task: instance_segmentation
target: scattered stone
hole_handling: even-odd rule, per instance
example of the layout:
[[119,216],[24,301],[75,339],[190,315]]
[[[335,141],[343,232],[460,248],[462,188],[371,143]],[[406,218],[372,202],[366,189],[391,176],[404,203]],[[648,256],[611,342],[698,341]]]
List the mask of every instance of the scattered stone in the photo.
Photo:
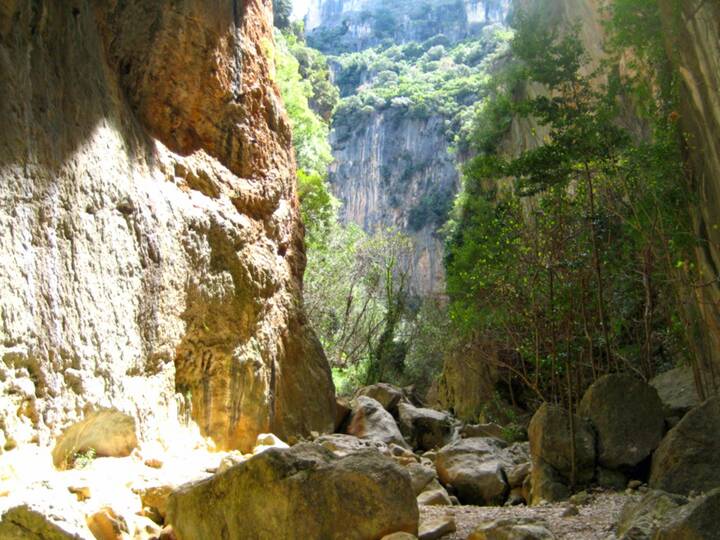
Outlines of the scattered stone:
[[380,403],[383,408],[394,416],[397,416],[397,408],[401,401],[406,401],[403,391],[399,388],[387,383],[379,383],[359,389],[354,396],[366,396],[375,400]]
[[683,416],[693,408],[701,404],[697,391],[693,372],[691,366],[681,366],[658,375],[648,383],[655,388],[662,403],[666,419],[670,425],[676,425]]
[[643,482],[639,480],[632,480],[628,482],[627,487],[631,490],[638,490],[643,484]]
[[158,469],[162,468],[164,464],[162,460],[155,458],[149,458],[144,460],[144,465],[150,468]]
[[179,538],[282,538],[288,540],[314,538],[380,538],[387,533],[403,531],[416,534],[419,514],[417,504],[408,473],[390,459],[374,451],[366,451],[339,458],[319,444],[299,444],[287,450],[271,449],[221,474],[200,482],[185,485],[174,492],[169,500],[168,519]]
[[568,505],[562,513],[560,516],[564,518],[576,516],[580,513],[578,509],[575,505]]
[[674,493],[689,494],[691,490],[708,491],[720,485],[720,409],[720,397],[714,397],[687,413],[677,425],[668,432],[653,456],[649,485],[652,489],[658,489]]
[[588,504],[590,501],[590,496],[587,491],[580,491],[570,497],[570,503],[574,505],[581,506]]
[[431,409],[415,407],[408,403],[399,403],[398,408],[399,427],[401,431],[414,448],[418,450],[432,450],[443,446],[450,442],[454,432],[452,419],[449,414]]
[[515,519],[501,519],[480,524],[470,535],[467,540],[554,540],[555,536],[548,530],[547,526],[544,522],[523,518]]
[[129,533],[127,522],[122,516],[118,516],[112,508],[104,507],[86,518],[88,527],[91,531],[97,540],[123,540],[125,534]]
[[97,457],[128,457],[138,445],[135,422],[133,417],[115,410],[103,410],[89,414],[83,421],[74,424],[64,431],[57,441],[52,453],[54,466],[61,469],[73,467],[76,454],[91,452]]
[[457,440],[439,450],[435,463],[440,480],[445,486],[449,484],[453,486],[460,501],[464,504],[491,505],[503,505],[510,488],[505,480],[504,463],[501,451],[506,447],[505,442],[492,438],[474,438]]
[[68,491],[76,496],[78,501],[83,502],[91,497],[91,491],[89,486],[69,486]]
[[439,517],[421,521],[419,528],[419,532],[418,536],[419,540],[436,540],[449,533],[455,532],[456,528],[456,524],[454,519],[451,515],[446,517]]
[[372,398],[361,395],[353,400],[351,417],[347,429],[347,433],[363,439],[373,439],[381,441],[387,444],[394,443],[404,447],[408,447],[392,415],[386,410],[382,406],[379,402]]
[[443,488],[433,490],[420,493],[417,498],[418,505],[425,506],[452,506],[453,503],[447,491]]
[[624,466],[631,467],[637,465],[649,456],[658,446],[662,438],[664,430],[664,418],[663,405],[655,389],[636,377],[626,374],[611,374],[600,378],[588,388],[580,403],[578,410],[580,416],[590,419],[597,432],[598,446],[598,462],[603,466],[610,469],[617,469]]

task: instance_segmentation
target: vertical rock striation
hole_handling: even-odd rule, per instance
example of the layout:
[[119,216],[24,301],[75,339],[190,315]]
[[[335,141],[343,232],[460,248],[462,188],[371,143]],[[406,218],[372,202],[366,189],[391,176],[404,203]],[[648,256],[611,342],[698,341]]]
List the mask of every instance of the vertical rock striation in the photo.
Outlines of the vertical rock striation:
[[172,2],[168,0],[36,2],[27,0],[0,0],[0,212],[0,251],[5,259],[0,272],[0,446],[7,448],[32,440],[48,444],[52,435],[96,409],[115,408],[135,417],[141,438],[167,437],[188,416],[221,447],[249,449],[258,433],[272,431],[281,436],[332,428],[334,405],[332,379],[323,352],[305,320],[300,301],[304,256],[296,193],[290,131],[267,57],[272,47],[271,0]]

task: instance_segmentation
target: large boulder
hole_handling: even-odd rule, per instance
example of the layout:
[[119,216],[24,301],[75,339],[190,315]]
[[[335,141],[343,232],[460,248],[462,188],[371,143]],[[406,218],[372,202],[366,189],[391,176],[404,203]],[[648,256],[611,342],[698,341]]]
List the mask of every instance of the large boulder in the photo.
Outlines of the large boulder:
[[[558,473],[558,478],[566,482],[570,480],[573,466],[573,458],[571,448],[571,418],[568,412],[561,408],[546,403],[541,406],[532,418],[529,428],[530,448],[534,471],[542,464],[548,465]],[[594,477],[596,453],[594,433],[589,423],[578,416],[574,416],[575,478],[576,482],[583,483],[590,481]]]
[[407,448],[409,447],[402,435],[392,415],[375,399],[365,396],[359,396],[352,401],[352,413],[346,431],[350,435],[365,439],[374,439],[389,444],[394,443]]
[[426,408],[418,408],[408,403],[401,403],[397,406],[398,411],[399,425],[401,432],[415,449],[428,451],[446,445],[452,440],[454,432],[453,419],[448,413]]
[[625,374],[611,374],[601,378],[588,388],[580,403],[578,410],[579,415],[590,419],[597,432],[598,442],[598,460],[601,466],[611,469],[636,466],[650,455],[660,442],[664,431],[664,416],[663,405],[655,388],[633,376]]
[[385,410],[396,416],[398,405],[402,402],[407,402],[404,392],[399,388],[387,383],[377,383],[372,385],[361,388],[356,392],[355,396],[365,396],[374,399],[380,403]]
[[390,447],[385,443],[381,441],[372,439],[361,439],[353,435],[343,434],[330,434],[318,437],[314,442],[321,445],[335,454],[339,457],[343,457],[352,454],[367,450],[374,450],[384,455],[391,455]]
[[9,540],[93,540],[94,536],[88,528],[84,517],[70,493],[39,487],[17,495],[17,502],[8,503],[9,508],[0,513],[0,539]]
[[98,457],[127,457],[138,445],[135,422],[133,417],[115,410],[102,410],[88,415],[83,421],[74,424],[65,430],[58,439],[52,453],[54,465],[59,468],[65,468],[72,465],[76,454],[91,451]]
[[507,482],[504,467],[508,465],[507,459],[503,452],[507,445],[503,441],[492,438],[473,438],[457,440],[439,450],[435,462],[439,478],[444,485],[451,485],[455,490],[459,500],[464,504],[487,505],[495,505],[502,504],[505,500],[509,491],[509,486]]
[[270,540],[281,538],[288,540],[313,538],[370,540],[401,531],[417,534],[419,513],[409,475],[390,459],[370,450],[340,458],[317,444],[299,444],[288,450],[271,449],[221,474],[200,482],[183,486],[171,496],[168,509],[168,519],[180,539],[223,538],[229,540],[253,539]]
[[616,531],[617,537],[621,540],[717,540],[720,536],[717,525],[720,520],[720,488],[711,491],[705,495],[689,500],[683,496],[656,490],[649,491],[642,499],[628,503],[622,510]]
[[663,405],[666,418],[670,424],[674,425],[689,411],[701,403],[698,395],[692,368],[688,366],[682,366],[670,370],[658,375],[648,382],[655,388]]
[[649,485],[653,488],[675,493],[688,494],[693,490],[707,491],[720,486],[720,411],[720,397],[713,397],[688,413],[665,437],[653,456]]

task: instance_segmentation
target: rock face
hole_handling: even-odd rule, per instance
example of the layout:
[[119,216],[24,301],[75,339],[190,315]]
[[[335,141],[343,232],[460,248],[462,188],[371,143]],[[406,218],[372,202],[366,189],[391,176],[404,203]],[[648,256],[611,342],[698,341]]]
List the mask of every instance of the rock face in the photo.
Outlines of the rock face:
[[[533,464],[532,473],[532,499],[533,505],[545,499],[550,502],[562,499],[569,495],[567,485],[571,479],[573,465],[571,428],[569,414],[563,409],[546,403],[541,406],[533,417],[529,427],[530,449]],[[594,477],[596,460],[595,437],[592,428],[587,421],[575,416],[574,420],[575,432],[575,481],[581,484],[589,481]]]
[[687,494],[694,490],[707,491],[720,485],[720,423],[720,397],[715,397],[689,412],[665,437],[653,456],[650,480],[649,484],[653,488],[675,493]]
[[326,52],[356,51],[375,46],[389,38],[396,43],[411,41],[423,41],[441,33],[455,42],[472,35],[483,25],[504,20],[508,12],[510,1],[491,2],[480,0],[465,0],[449,3],[438,0],[431,0],[420,6],[412,0],[396,0],[392,3],[379,0],[310,0],[304,26],[309,35],[310,44]]
[[264,54],[272,45],[271,0],[244,2],[167,1],[39,3],[22,0],[0,3],[0,118],[4,119],[0,140],[0,249],[5,261],[0,270],[0,371],[0,432],[6,448],[33,439],[45,444],[63,428],[99,408],[114,408],[135,417],[139,437],[167,435],[189,417],[221,447],[249,449],[260,431],[281,435],[332,430],[334,405],[331,375],[319,344],[307,326],[299,304],[304,258],[289,127]]
[[408,447],[407,443],[404,439],[394,419],[390,413],[385,410],[379,402],[371,398],[364,396],[359,396],[352,401],[352,411],[346,433],[360,438],[377,440],[389,444],[394,443],[404,447]]
[[185,486],[172,495],[169,506],[169,519],[180,539],[225,538],[232,540],[254,538],[259,540],[324,538],[333,539],[376,539],[395,532],[417,533],[419,513],[409,476],[390,459],[371,451],[338,458],[318,445],[301,444],[287,450],[269,450],[240,465],[205,481]]
[[648,457],[659,444],[664,432],[664,415],[663,406],[655,388],[630,375],[622,374],[612,374],[601,378],[588,388],[579,405],[578,414],[583,417],[589,418],[597,432],[598,452],[598,462],[606,468],[615,469],[625,466],[635,466]]
[[661,0],[659,4],[663,12],[664,36],[673,53],[670,57],[677,62],[680,78],[680,122],[687,134],[685,138],[689,169],[688,186],[696,201],[691,208],[696,237],[700,239],[696,253],[700,281],[707,281],[709,285],[693,289],[697,300],[689,318],[697,325],[692,335],[693,344],[701,362],[694,369],[702,400],[720,392],[720,333],[717,329],[717,321],[720,316],[720,285],[714,280],[720,261],[720,231],[712,225],[717,222],[720,199],[720,101],[716,90],[720,85],[720,28],[717,23],[720,18],[720,5],[716,2],[689,0],[677,4],[671,0]]
[[412,259],[409,264],[413,289],[420,294],[443,293],[444,286],[443,243],[435,232],[443,223],[430,218],[437,207],[449,206],[459,187],[459,178],[454,159],[449,152],[450,137],[445,133],[445,119],[439,116],[422,119],[408,115],[405,105],[400,102],[395,106],[351,119],[335,119],[331,140],[335,162],[331,165],[329,178],[335,194],[343,203],[341,217],[344,222],[354,223],[371,232],[381,228],[394,227],[408,234],[413,242]]

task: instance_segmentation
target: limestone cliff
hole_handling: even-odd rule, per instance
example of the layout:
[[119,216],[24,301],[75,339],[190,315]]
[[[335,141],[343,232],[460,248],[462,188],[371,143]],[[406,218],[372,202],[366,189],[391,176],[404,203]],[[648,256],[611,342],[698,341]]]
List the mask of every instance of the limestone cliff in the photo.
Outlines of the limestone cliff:
[[437,231],[444,221],[447,209],[459,186],[459,178],[454,159],[449,152],[444,117],[414,118],[402,107],[392,107],[363,116],[354,124],[335,124],[331,139],[335,161],[331,166],[329,178],[336,196],[342,201],[342,219],[346,222],[356,223],[368,231],[391,227],[407,233],[413,241],[411,280],[415,292],[422,294],[444,294],[443,242]]
[[94,410],[114,407],[135,417],[141,438],[167,438],[187,414],[221,447],[249,449],[259,432],[272,431],[282,436],[332,428],[334,403],[331,376],[321,348],[305,321],[300,300],[304,262],[302,227],[299,219],[290,131],[267,57],[272,47],[271,1],[138,0],[130,2],[0,0],[0,234],[0,290],[0,444],[6,449],[31,440],[47,445],[59,431]]
[[699,361],[696,378],[702,397],[707,397],[720,392],[720,284],[717,279],[720,274],[720,229],[718,225],[720,202],[720,5],[716,2],[697,0],[678,2],[662,0],[664,31],[670,54],[680,74],[680,119],[687,136],[685,137],[689,186],[696,200],[692,210],[695,233],[703,242],[696,251],[697,263],[703,285],[695,288],[695,300],[700,322],[693,335]]
[[305,28],[309,35],[309,42],[324,52],[340,52],[357,51],[380,44],[385,40],[390,40],[394,43],[405,43],[411,41],[422,41],[441,34],[455,42],[473,35],[486,24],[504,21],[511,0],[427,0],[420,2],[413,0],[311,0],[305,19]]

